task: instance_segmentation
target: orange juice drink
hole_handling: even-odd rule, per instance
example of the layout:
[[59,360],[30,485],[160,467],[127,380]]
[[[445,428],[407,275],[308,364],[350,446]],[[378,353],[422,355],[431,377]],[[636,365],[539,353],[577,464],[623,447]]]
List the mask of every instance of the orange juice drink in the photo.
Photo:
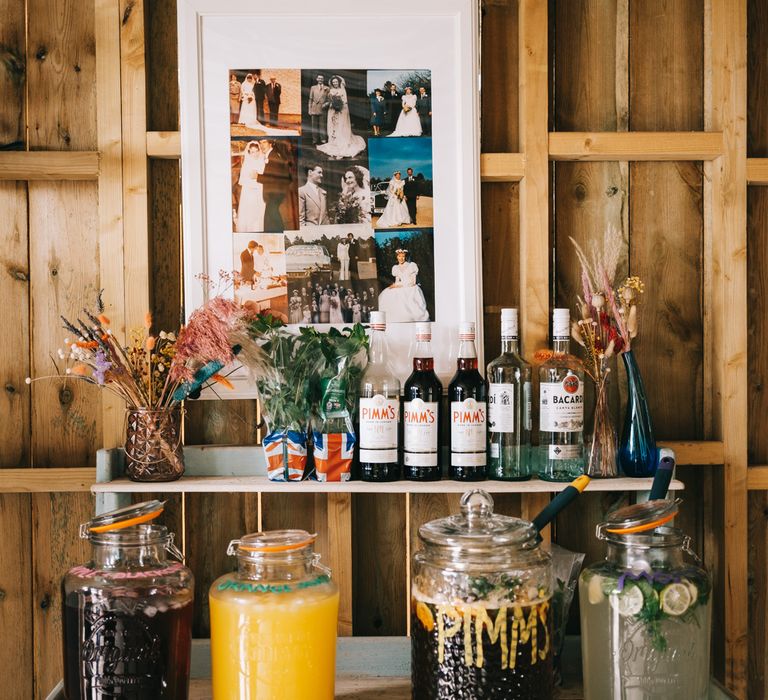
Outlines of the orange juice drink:
[[[336,638],[339,593],[326,568],[318,566],[310,545],[307,552],[288,550],[292,563],[286,565],[278,561],[284,556],[279,552],[238,551],[239,569],[237,573],[224,575],[214,582],[209,593],[211,627],[212,682],[214,700],[332,700],[334,695]],[[251,535],[239,541],[240,548],[245,541]],[[259,533],[265,536],[277,533]]]

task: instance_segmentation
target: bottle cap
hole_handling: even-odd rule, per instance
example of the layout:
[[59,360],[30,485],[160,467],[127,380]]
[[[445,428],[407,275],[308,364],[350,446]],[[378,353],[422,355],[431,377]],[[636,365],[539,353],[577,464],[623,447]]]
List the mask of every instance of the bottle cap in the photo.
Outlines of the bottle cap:
[[459,339],[463,341],[474,341],[475,337],[475,322],[462,322],[459,326]]
[[372,329],[377,330],[386,330],[386,312],[382,311],[370,311],[370,325]]
[[567,308],[555,308],[553,311],[553,337],[558,338],[566,338],[570,337],[570,310]]
[[415,333],[417,342],[431,342],[431,323],[427,322],[419,322],[415,324]]
[[518,338],[518,308],[503,308],[501,311],[501,334],[502,338]]

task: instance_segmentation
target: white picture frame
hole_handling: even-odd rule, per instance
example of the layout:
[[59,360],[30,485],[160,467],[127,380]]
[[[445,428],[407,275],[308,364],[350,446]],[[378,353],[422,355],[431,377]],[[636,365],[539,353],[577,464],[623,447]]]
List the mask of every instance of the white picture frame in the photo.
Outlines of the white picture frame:
[[[382,5],[350,3],[346,0],[284,0],[266,5],[248,0],[178,0],[185,317],[206,301],[207,292],[196,276],[203,273],[215,278],[220,270],[231,270],[234,253],[231,222],[230,124],[224,101],[229,70],[261,65],[306,69],[327,66],[343,69],[387,70],[430,69],[433,116],[432,143],[434,198],[434,315],[432,327],[435,368],[446,388],[455,370],[459,322],[472,320],[476,323],[478,354],[482,359],[483,322],[480,199],[479,73],[480,13],[478,0],[390,0]],[[410,373],[415,330],[412,322],[388,325],[393,366],[403,383]],[[235,388],[206,398],[252,398],[257,396],[242,367],[228,375]]]

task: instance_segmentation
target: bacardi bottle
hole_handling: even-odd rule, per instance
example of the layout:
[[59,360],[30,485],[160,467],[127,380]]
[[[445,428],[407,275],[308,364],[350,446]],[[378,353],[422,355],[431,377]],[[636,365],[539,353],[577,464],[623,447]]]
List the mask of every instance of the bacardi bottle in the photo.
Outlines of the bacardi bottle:
[[531,417],[531,366],[519,355],[518,324],[518,309],[501,309],[501,333],[502,353],[487,366],[487,378],[489,383],[488,402],[488,444],[489,448],[488,469],[490,478],[500,480],[525,480],[531,478],[530,445]]
[[362,481],[382,482],[398,480],[400,476],[398,445],[400,407],[400,383],[388,362],[388,347],[385,333],[386,329],[385,312],[372,311],[370,315],[370,331],[369,362],[361,380],[359,411],[360,468]]
[[553,346],[554,356],[539,367],[540,392],[538,466],[539,478],[551,481],[570,481],[583,473],[584,463],[583,431],[584,423],[584,373],[576,359],[569,354],[570,324],[570,314],[568,308],[556,308],[553,314]]
[[441,406],[443,387],[434,370],[434,361],[431,346],[431,323],[416,323],[416,347],[413,360],[413,371],[406,382],[404,390],[404,427],[403,434],[405,479],[417,481],[433,481],[441,479]]
[[460,346],[457,361],[457,370],[449,386],[450,426],[450,444],[451,450],[450,475],[452,479],[462,481],[473,481],[487,479],[487,466],[486,454],[487,444],[486,425],[487,403],[487,385],[478,369],[478,361],[475,346],[475,327],[473,322],[460,324],[459,333]]

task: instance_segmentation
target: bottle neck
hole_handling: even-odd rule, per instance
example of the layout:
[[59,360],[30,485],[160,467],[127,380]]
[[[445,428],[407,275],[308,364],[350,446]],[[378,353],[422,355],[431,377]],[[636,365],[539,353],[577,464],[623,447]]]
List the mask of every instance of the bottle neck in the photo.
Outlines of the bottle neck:
[[502,353],[507,354],[519,354],[519,341],[518,337],[514,336],[502,336],[501,346]]
[[242,579],[266,581],[281,581],[302,580],[310,577],[315,561],[315,556],[311,550],[302,550],[296,553],[264,554],[251,553],[238,555],[238,577]]
[[568,354],[570,349],[570,338],[566,336],[567,337],[553,337],[553,351],[557,354]]
[[459,360],[466,359],[477,359],[477,354],[475,346],[474,340],[461,340],[459,348],[458,357]]
[[373,365],[379,365],[383,367],[386,363],[388,354],[388,346],[385,331],[376,329],[371,331],[369,351],[369,363]]
[[430,341],[419,341],[416,345],[413,361],[413,369],[416,371],[434,371],[434,363],[433,354]]

